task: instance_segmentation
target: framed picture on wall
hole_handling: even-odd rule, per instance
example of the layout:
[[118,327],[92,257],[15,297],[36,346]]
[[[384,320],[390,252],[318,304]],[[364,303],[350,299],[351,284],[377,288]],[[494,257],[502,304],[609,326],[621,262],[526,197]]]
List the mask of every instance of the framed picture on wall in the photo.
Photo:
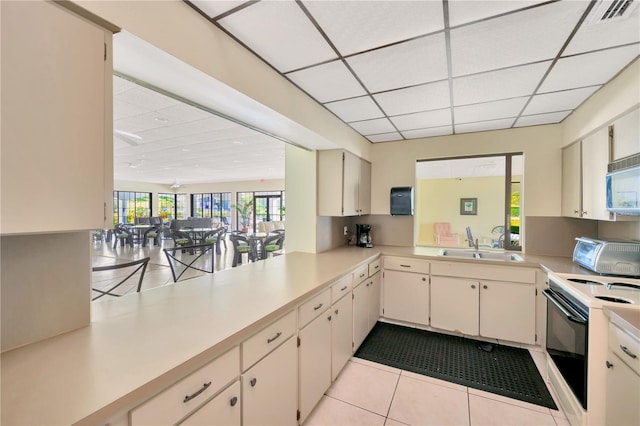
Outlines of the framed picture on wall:
[[461,198],[460,201],[460,215],[477,215],[477,198]]

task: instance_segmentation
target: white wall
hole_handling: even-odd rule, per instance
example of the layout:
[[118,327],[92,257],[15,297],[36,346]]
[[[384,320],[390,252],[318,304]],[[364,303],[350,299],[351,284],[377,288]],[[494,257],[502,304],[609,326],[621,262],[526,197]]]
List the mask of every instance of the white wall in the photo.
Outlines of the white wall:
[[286,236],[285,247],[287,251],[298,251],[316,253],[317,193],[317,151],[307,151],[287,144],[285,153],[286,209],[287,214],[286,225]]

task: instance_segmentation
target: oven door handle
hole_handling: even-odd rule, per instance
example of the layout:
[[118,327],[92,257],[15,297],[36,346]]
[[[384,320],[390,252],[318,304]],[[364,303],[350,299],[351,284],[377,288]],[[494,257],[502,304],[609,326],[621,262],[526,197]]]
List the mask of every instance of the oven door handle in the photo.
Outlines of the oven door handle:
[[553,303],[570,321],[580,324],[585,324],[589,321],[580,315],[574,312],[572,314],[573,309],[568,307],[554,296],[553,292],[548,289],[544,289],[543,293],[547,299]]

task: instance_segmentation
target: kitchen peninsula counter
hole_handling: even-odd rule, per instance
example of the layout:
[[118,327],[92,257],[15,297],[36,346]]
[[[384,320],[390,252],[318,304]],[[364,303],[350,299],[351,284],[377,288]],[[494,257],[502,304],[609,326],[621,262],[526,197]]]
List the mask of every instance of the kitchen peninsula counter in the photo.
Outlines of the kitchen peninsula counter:
[[[4,353],[1,359],[1,424],[97,424],[142,402],[155,392],[170,385],[246,339],[263,327],[292,309],[318,291],[360,265],[367,264],[381,254],[418,257],[441,261],[475,261],[440,257],[436,248],[378,246],[373,248],[343,247],[317,254],[295,252],[254,263],[120,298],[92,304],[92,322],[87,327]],[[538,257],[525,256],[525,262],[479,261],[512,266],[541,267]]]

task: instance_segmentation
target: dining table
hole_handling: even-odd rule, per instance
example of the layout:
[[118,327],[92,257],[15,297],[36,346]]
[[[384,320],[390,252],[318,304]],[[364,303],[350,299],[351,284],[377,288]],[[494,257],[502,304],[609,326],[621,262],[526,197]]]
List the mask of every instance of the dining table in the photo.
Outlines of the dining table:
[[181,228],[178,231],[186,233],[190,236],[195,243],[200,243],[204,242],[205,236],[210,232],[219,229],[215,227],[200,227],[198,228],[187,227]]
[[145,245],[143,240],[143,236],[145,232],[149,229],[153,228],[155,226],[148,224],[125,224],[125,227],[130,230],[135,234],[134,242],[142,243],[143,247]]

